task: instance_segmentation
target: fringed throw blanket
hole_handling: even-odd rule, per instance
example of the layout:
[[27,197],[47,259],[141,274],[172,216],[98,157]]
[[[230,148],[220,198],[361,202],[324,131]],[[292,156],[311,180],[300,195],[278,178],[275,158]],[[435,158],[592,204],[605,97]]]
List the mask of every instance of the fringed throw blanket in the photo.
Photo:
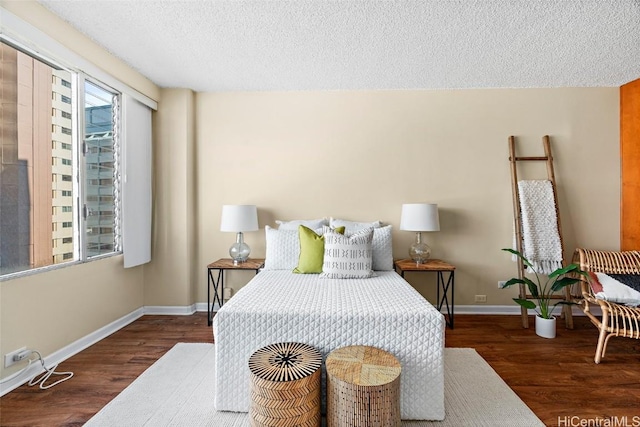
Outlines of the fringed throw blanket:
[[523,254],[532,264],[536,272],[544,274],[549,274],[558,268],[562,267],[563,258],[561,241],[558,231],[557,215],[552,184],[550,180],[526,180],[518,182],[521,213]]

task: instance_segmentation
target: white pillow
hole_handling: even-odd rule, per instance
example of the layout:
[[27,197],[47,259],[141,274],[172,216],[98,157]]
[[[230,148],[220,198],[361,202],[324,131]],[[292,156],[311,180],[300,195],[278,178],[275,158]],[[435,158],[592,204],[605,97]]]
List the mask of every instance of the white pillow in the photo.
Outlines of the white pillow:
[[333,218],[331,216],[329,223],[329,225],[333,228],[344,226],[345,228],[345,235],[349,235],[361,230],[368,228],[376,228],[381,227],[381,221],[365,222],[360,222],[350,221]]
[[264,270],[292,270],[297,266],[300,251],[299,236],[297,228],[294,230],[281,230],[265,226],[266,245]]
[[372,244],[372,270],[385,271],[394,270],[392,240],[392,226],[390,225],[378,228],[374,228]]
[[303,225],[308,228],[315,230],[316,229],[321,228],[325,225],[329,225],[329,221],[325,218],[320,219],[312,220],[295,220],[287,221],[277,220],[275,221],[278,226],[278,230],[298,230],[299,225]]
[[321,278],[339,279],[362,278],[367,278],[376,275],[372,269],[372,251],[373,227],[360,231],[348,237],[338,233],[332,232],[325,233],[325,247],[323,267],[323,271],[320,275]]

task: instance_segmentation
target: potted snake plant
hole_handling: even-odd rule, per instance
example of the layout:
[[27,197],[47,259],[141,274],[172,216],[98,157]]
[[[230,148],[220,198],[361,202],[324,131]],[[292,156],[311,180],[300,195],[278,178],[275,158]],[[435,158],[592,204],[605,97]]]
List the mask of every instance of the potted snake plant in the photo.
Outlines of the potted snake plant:
[[575,303],[563,300],[551,305],[551,301],[556,293],[564,289],[565,287],[573,285],[579,281],[578,275],[586,275],[577,264],[571,264],[565,267],[559,268],[550,273],[544,283],[532,264],[526,257],[516,250],[504,247],[503,251],[507,251],[520,258],[529,271],[533,273],[535,281],[527,277],[519,278],[512,278],[506,282],[503,288],[507,288],[517,284],[522,284],[526,286],[532,299],[516,298],[512,298],[516,303],[527,309],[532,309],[536,311],[536,333],[540,336],[547,338],[554,338],[556,329],[555,322],[555,318],[552,313],[557,305],[574,305]]

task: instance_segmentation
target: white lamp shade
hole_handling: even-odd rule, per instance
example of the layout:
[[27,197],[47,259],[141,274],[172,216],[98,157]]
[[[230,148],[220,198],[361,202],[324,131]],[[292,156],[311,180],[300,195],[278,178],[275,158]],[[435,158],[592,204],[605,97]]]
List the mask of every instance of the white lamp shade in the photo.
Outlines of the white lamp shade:
[[220,231],[227,232],[235,232],[256,231],[258,230],[257,207],[254,205],[223,205],[221,220]]
[[438,209],[436,204],[430,204],[421,203],[417,204],[403,204],[402,209],[400,226],[400,230],[420,232],[425,231],[439,231],[440,229]]

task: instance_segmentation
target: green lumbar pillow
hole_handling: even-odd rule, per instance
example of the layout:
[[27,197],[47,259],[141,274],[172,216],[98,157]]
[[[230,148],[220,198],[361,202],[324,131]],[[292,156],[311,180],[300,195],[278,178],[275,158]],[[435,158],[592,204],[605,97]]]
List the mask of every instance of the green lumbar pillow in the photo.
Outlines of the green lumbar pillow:
[[[324,254],[324,235],[319,235],[313,230],[300,224],[298,229],[299,233],[300,251],[299,261],[297,266],[293,271],[293,273],[307,274],[316,273],[322,273]],[[339,227],[332,230],[344,235],[345,227]]]

